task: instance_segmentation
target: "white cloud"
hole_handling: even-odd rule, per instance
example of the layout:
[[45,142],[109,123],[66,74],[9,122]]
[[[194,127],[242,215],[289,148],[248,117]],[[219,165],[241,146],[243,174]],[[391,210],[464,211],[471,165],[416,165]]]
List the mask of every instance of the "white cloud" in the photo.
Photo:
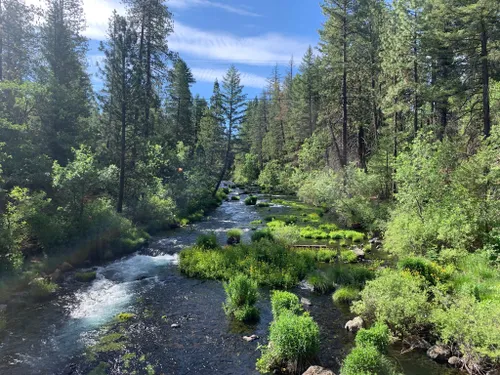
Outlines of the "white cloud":
[[[209,82],[213,83],[217,79],[221,81],[227,70],[220,69],[198,68],[192,68],[191,70],[194,76],[197,81],[205,82]],[[264,88],[267,84],[266,78],[250,73],[240,72],[241,84],[248,87],[259,88]]]
[[279,34],[265,34],[249,37],[238,37],[228,33],[205,31],[177,23],[174,26],[174,32],[169,41],[171,49],[182,54],[187,54],[207,60],[215,60],[248,64],[253,65],[263,65],[286,64],[292,55],[297,56],[302,56],[305,52],[309,44],[303,41],[283,36]]
[[168,4],[169,7],[181,9],[195,7],[211,7],[220,9],[228,12],[246,16],[258,17],[261,15],[256,13],[242,7],[237,7],[223,3],[214,1],[206,0],[169,0]]

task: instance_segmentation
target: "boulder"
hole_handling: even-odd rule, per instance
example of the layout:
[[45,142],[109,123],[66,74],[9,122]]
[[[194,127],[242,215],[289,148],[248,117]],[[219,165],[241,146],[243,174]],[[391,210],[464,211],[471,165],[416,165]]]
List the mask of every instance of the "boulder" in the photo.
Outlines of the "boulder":
[[180,328],[180,324],[177,324],[175,323],[171,325],[171,328]]
[[365,254],[364,250],[358,247],[355,247],[352,251],[355,253],[358,259],[363,259],[365,258]]
[[345,329],[351,332],[356,332],[360,329],[363,328],[364,323],[363,319],[359,316],[358,316],[353,319],[349,321],[345,324]]
[[62,281],[63,277],[62,271],[58,268],[49,276],[51,282],[57,282],[55,283]]
[[302,305],[307,306],[311,306],[312,304],[310,300],[306,298],[303,297],[302,296],[300,301]]
[[65,262],[61,264],[59,268],[62,273],[64,273],[72,270],[73,268],[73,266],[67,262]]
[[260,336],[258,336],[254,334],[250,336],[243,336],[243,339],[248,342],[252,342],[260,338],[258,337]]
[[461,365],[462,361],[459,357],[455,356],[453,356],[448,359],[448,364],[453,367],[459,367]]
[[331,370],[323,368],[324,367],[318,366],[311,366],[302,374],[305,375],[335,375]]
[[446,363],[451,356],[451,351],[448,347],[441,345],[434,345],[427,350],[427,356],[432,359],[438,362],[442,363]]
[[5,304],[0,304],[0,314],[1,314],[5,313],[7,309],[7,305]]

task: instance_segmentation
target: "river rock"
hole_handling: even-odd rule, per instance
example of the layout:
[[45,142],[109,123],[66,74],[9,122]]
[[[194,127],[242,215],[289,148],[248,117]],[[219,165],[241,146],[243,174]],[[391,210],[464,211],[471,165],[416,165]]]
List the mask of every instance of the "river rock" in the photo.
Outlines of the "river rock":
[[5,304],[0,304],[0,314],[5,313],[7,309],[7,305]]
[[312,304],[312,303],[309,299],[302,297],[301,296],[301,300],[300,300],[302,305],[307,306],[311,306]]
[[360,260],[365,258],[365,254],[364,250],[358,247],[356,247],[352,250],[356,255],[359,260],[360,258]]
[[459,367],[461,365],[462,361],[459,357],[455,356],[453,356],[448,359],[448,364],[453,367]]
[[250,336],[243,336],[243,339],[248,342],[252,342],[260,338],[258,337],[260,336],[258,336],[254,334]]
[[58,268],[49,276],[50,280],[50,281],[55,282],[59,282],[63,279],[63,275],[61,270]]
[[180,324],[177,324],[175,323],[171,325],[171,328],[180,328]]
[[448,347],[441,345],[435,345],[428,349],[427,354],[428,357],[438,362],[442,363],[446,363],[451,356],[451,351]]
[[61,264],[59,268],[62,273],[64,273],[72,270],[73,268],[73,266],[67,262],[65,262]]
[[324,367],[318,366],[311,366],[302,374],[305,375],[335,375],[331,370],[323,368]]
[[378,245],[382,243],[382,241],[377,237],[375,237],[369,240],[370,245],[371,244]]
[[345,329],[351,332],[356,332],[363,327],[364,323],[363,319],[359,316],[358,316],[353,319],[349,321],[345,324]]

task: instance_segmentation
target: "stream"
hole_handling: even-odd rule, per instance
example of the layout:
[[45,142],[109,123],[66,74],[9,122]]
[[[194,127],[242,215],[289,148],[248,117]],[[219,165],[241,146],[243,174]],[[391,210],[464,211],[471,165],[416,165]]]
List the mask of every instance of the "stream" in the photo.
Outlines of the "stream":
[[[103,333],[103,329],[120,312],[132,312],[138,317],[129,327],[133,347],[139,352],[147,354],[148,363],[153,364],[157,374],[257,374],[255,363],[260,354],[258,344],[264,345],[272,317],[268,290],[262,290],[258,306],[261,311],[260,321],[254,325],[236,324],[226,317],[222,308],[225,296],[221,282],[190,279],[180,274],[177,267],[177,253],[185,247],[192,245],[200,233],[216,232],[220,243],[224,243],[227,229],[239,228],[244,230],[243,241],[250,241],[251,221],[262,219],[254,206],[245,206],[242,201],[226,201],[201,222],[171,231],[152,239],[149,247],[131,256],[96,267],[97,277],[92,283],[79,283],[68,273],[55,298],[42,303],[10,305],[6,314],[7,326],[0,336],[0,375],[51,374],[89,374],[89,369],[83,355],[86,347],[95,343]],[[330,295],[322,296],[298,287],[293,292],[312,301],[312,305],[308,309],[321,328],[321,350],[318,360],[320,365],[330,368],[337,373],[341,362],[352,346],[353,336],[344,330],[344,323],[352,317],[347,308],[335,306]],[[392,351],[405,374],[416,375],[450,374],[449,370],[426,359],[422,352],[402,356]],[[250,343],[243,340],[242,335],[259,335],[260,339]],[[113,373],[121,374],[120,369],[114,368]],[[172,329],[172,323],[179,326]]]

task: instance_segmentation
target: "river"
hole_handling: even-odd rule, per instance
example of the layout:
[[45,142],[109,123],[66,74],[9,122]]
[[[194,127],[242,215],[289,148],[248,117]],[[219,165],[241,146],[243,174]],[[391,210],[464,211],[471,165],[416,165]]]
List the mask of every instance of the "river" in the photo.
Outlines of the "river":
[[[0,375],[51,374],[88,374],[91,368],[84,355],[87,347],[93,345],[104,335],[118,312],[132,312],[136,317],[127,326],[128,347],[132,347],[138,355],[131,360],[144,362],[150,365],[141,367],[144,374],[257,374],[255,363],[259,356],[258,345],[265,345],[271,315],[268,290],[262,290],[258,306],[261,311],[260,322],[251,326],[233,323],[225,316],[222,307],[225,297],[221,282],[185,278],[177,269],[177,254],[183,248],[193,244],[199,234],[214,231],[222,244],[228,229],[239,228],[244,230],[243,241],[249,241],[251,230],[250,222],[261,218],[254,206],[245,206],[243,200],[225,202],[204,220],[184,228],[177,229],[152,239],[149,248],[128,257],[114,261],[96,268],[97,278],[91,283],[76,282],[68,273],[55,298],[43,303],[10,305],[6,315],[7,325],[0,337]],[[329,295],[321,296],[297,287],[294,292],[311,300],[310,313],[320,326],[322,343],[318,363],[337,372],[341,362],[352,346],[353,336],[343,329],[344,323],[352,317],[348,310],[334,306]],[[398,359],[405,374],[416,375],[448,374],[448,370],[427,360],[420,353]],[[127,374],[126,368],[113,358],[107,358],[109,374]],[[258,334],[260,339],[250,343],[243,340],[242,335]]]

